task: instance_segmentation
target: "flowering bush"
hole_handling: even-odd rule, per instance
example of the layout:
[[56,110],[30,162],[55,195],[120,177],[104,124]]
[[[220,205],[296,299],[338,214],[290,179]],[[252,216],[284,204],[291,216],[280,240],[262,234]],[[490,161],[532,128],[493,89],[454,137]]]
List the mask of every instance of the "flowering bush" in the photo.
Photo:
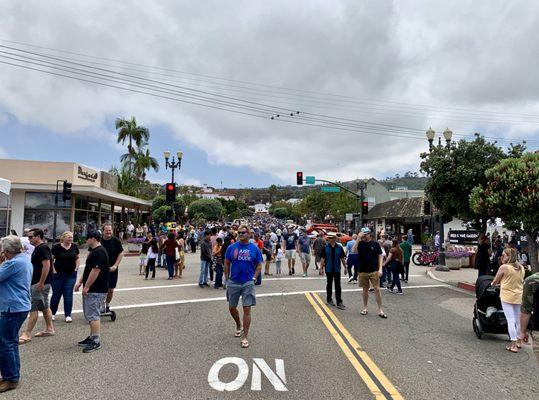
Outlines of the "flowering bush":
[[126,241],[129,243],[141,244],[145,242],[146,240],[146,238],[142,237],[132,237],[134,238],[130,238]]
[[459,258],[468,257],[473,253],[471,253],[467,251],[448,251],[446,252],[445,253],[445,257],[448,258]]

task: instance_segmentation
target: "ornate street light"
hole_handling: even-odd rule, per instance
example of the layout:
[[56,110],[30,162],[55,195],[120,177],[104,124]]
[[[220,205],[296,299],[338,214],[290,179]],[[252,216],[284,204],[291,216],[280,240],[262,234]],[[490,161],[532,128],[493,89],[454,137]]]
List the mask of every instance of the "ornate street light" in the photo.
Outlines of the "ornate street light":
[[431,128],[433,127],[428,127],[430,128],[426,131],[426,135],[429,143],[429,151],[432,151],[433,142],[435,135],[435,131]]
[[183,152],[179,151],[176,153],[177,157],[177,162],[174,157],[173,155],[172,157],[172,161],[169,162],[169,160],[171,153],[170,151],[164,151],[165,163],[165,169],[166,169],[170,168],[172,172],[172,183],[176,183],[174,181],[174,171],[177,167],[179,171],[181,167],[181,163],[183,156]]
[[447,129],[443,132],[443,135],[445,139],[447,144],[447,148],[450,148],[450,144],[452,137],[453,133],[449,128],[445,128]]

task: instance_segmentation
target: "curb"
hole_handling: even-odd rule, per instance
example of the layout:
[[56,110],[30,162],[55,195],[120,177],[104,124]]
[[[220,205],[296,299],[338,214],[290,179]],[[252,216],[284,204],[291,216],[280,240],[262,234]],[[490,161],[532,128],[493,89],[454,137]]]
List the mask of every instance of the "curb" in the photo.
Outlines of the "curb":
[[429,278],[439,282],[444,283],[465,291],[474,293],[475,295],[475,284],[468,282],[463,281],[459,281],[458,283],[447,281],[437,277],[434,273],[433,271],[435,271],[435,267],[432,267],[426,270],[426,274]]

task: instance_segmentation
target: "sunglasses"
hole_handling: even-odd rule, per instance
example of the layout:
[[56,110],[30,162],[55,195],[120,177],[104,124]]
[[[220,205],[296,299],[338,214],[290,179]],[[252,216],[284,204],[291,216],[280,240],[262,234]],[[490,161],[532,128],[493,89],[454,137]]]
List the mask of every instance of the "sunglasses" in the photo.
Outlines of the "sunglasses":
[[245,231],[242,231],[238,232],[238,234],[246,234],[249,232]]
[[28,237],[28,239],[32,238],[35,236],[31,235],[26,236]]

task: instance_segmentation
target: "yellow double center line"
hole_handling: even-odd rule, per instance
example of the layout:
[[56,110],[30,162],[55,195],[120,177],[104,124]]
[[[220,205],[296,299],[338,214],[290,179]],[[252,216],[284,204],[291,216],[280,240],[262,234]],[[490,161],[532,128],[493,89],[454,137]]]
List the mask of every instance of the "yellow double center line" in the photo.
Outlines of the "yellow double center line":
[[337,318],[333,312],[323,303],[318,294],[310,292],[305,294],[314,309],[343,352],[376,399],[404,399],[394,386],[362,348]]

